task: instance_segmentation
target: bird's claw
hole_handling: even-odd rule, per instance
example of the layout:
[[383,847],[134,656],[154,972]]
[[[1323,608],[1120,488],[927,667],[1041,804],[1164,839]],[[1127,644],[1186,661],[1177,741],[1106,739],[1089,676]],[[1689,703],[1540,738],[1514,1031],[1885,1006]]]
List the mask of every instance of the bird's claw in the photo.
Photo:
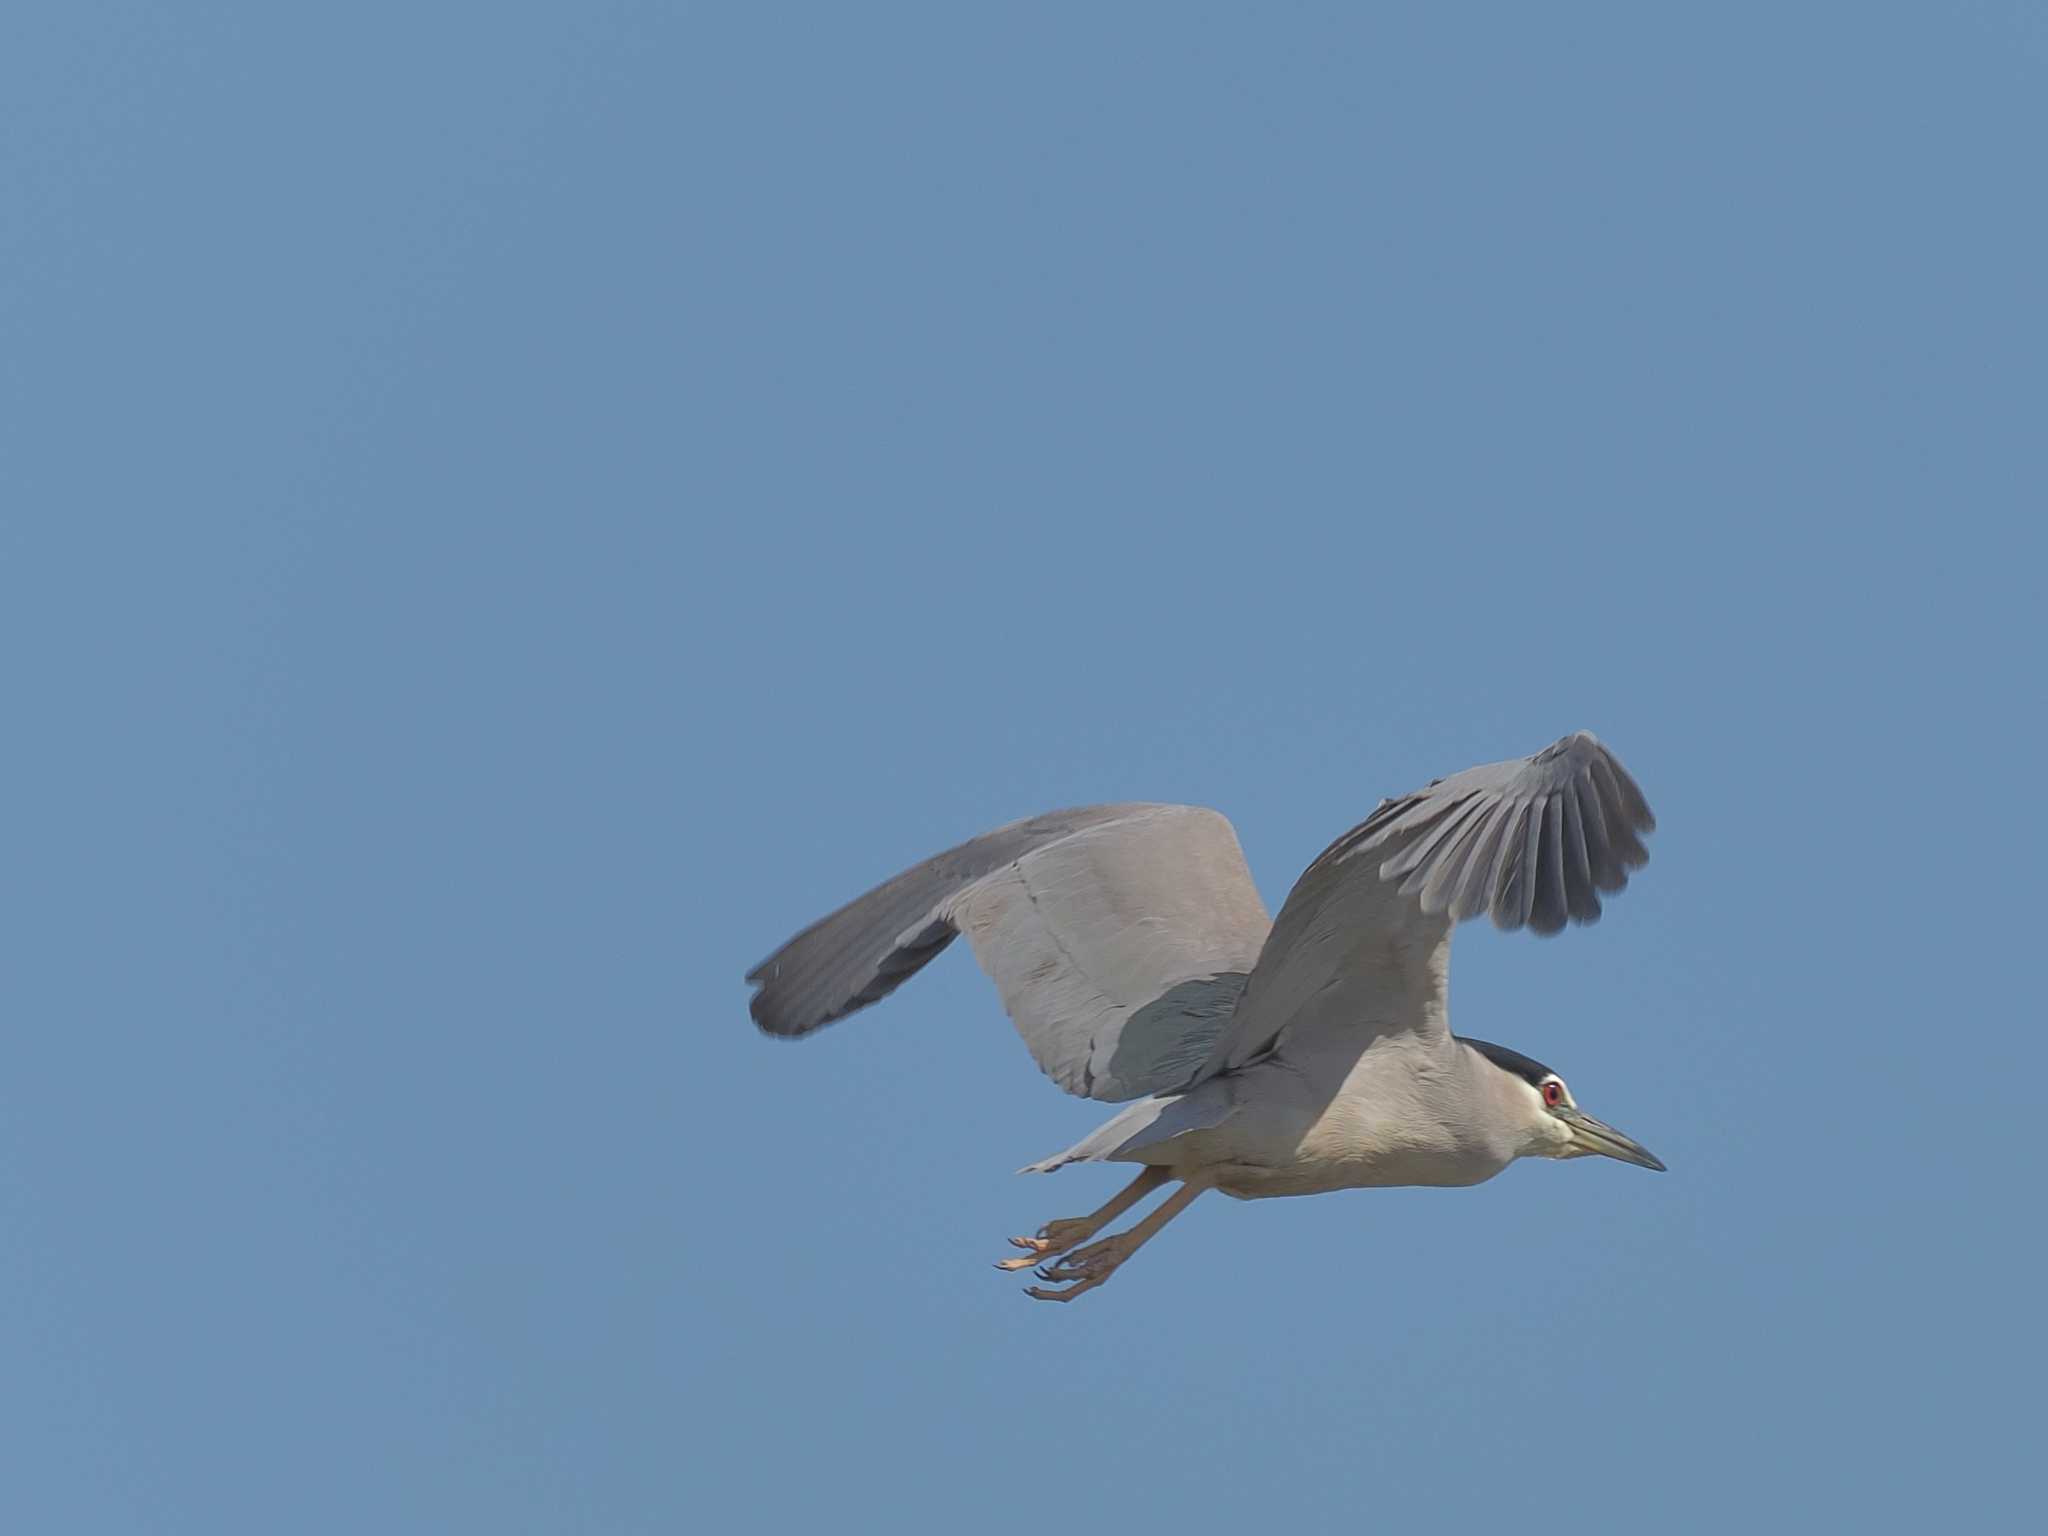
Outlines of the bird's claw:
[[1065,1283],[1089,1277],[1087,1270],[1069,1265],[1042,1264],[1034,1270],[1035,1276],[1040,1280],[1052,1283]]
[[1065,1302],[1070,1301],[1101,1284],[1100,1280],[1079,1282],[1063,1290],[1050,1290],[1035,1286],[1026,1288],[1024,1294],[1034,1299],[1045,1301]]
[[1114,1237],[1070,1253],[1059,1262],[1039,1265],[1035,1271],[1036,1277],[1047,1284],[1065,1287],[1057,1291],[1030,1286],[1025,1293],[1039,1300],[1069,1301],[1106,1282],[1128,1255],[1127,1246]]
[[1055,1258],[1092,1235],[1097,1227],[1084,1219],[1061,1219],[1046,1223],[1033,1237],[1014,1236],[1008,1239],[1011,1245],[1025,1251],[1022,1256],[996,1261],[995,1268],[1012,1272],[1030,1267],[1043,1259]]
[[1000,1270],[1012,1272],[1029,1267],[1039,1262],[1051,1245],[1046,1239],[1014,1236],[1007,1240],[1014,1246],[1025,1251],[1022,1255],[996,1261],[994,1266]]

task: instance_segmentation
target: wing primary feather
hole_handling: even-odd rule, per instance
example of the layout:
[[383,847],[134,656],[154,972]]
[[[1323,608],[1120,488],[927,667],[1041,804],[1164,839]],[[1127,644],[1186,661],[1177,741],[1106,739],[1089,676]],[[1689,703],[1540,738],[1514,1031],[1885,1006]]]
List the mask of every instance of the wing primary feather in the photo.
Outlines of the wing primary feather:
[[1454,921],[1462,922],[1487,909],[1493,894],[1499,852],[1513,807],[1505,802],[1497,802],[1489,811],[1484,826],[1467,853],[1456,894],[1447,908]]
[[1630,824],[1637,832],[1646,834],[1655,831],[1655,819],[1641,790],[1627,770],[1609,754],[1603,753],[1598,760],[1613,777]]
[[[1398,888],[1402,895],[1415,895],[1422,889],[1437,868],[1436,857],[1439,850],[1451,846],[1482,807],[1478,798],[1474,797],[1465,802],[1458,815],[1429,834],[1425,846],[1404,853],[1388,863],[1406,867],[1408,872]],[[1388,878],[1387,865],[1382,865],[1382,878]]]
[[1571,788],[1579,807],[1596,889],[1604,893],[1615,893],[1626,886],[1627,875],[1613,849],[1597,787],[1588,782],[1581,782]]
[[1504,931],[1518,930],[1526,921],[1530,885],[1533,877],[1533,864],[1530,841],[1530,824],[1534,806],[1525,802],[1517,805],[1512,822],[1506,834],[1502,854],[1503,874],[1492,912],[1495,925]]
[[1387,858],[1380,866],[1381,878],[1410,874],[1428,863],[1437,851],[1477,809],[1476,796],[1451,802],[1450,813],[1433,824],[1419,821],[1417,831],[1409,842]]
[[1565,886],[1569,915],[1573,921],[1584,923],[1596,922],[1601,915],[1601,906],[1595,888],[1588,849],[1577,796],[1569,783],[1553,798],[1562,808],[1563,859]]
[[1537,897],[1539,874],[1538,864],[1542,829],[1542,807],[1540,802],[1532,802],[1527,808],[1524,820],[1524,836],[1520,872],[1520,883],[1517,904],[1510,914],[1512,928],[1519,928],[1529,923]]
[[1453,813],[1416,834],[1404,844],[1396,847],[1378,867],[1382,880],[1411,876],[1418,880],[1426,877],[1430,860],[1476,808],[1469,799],[1456,802]]
[[1374,818],[1369,818],[1366,827],[1372,829],[1361,842],[1366,843],[1417,833],[1434,821],[1455,810],[1464,803],[1463,798],[1431,798],[1425,794],[1392,803],[1386,820],[1376,827],[1371,826]]
[[1486,905],[1481,909],[1496,914],[1501,910],[1506,899],[1507,885],[1519,863],[1523,843],[1522,820],[1526,810],[1526,803],[1516,798],[1506,803],[1502,818],[1502,832],[1488,879]]
[[[884,935],[899,936],[924,906],[922,902],[900,898],[883,906],[863,922],[847,921],[840,926],[836,942],[804,957],[807,979],[799,995],[815,991],[821,979],[861,968],[862,959]],[[830,1023],[887,995],[894,986],[884,986],[877,992],[876,983],[887,978],[882,968],[891,951],[885,951],[866,962],[874,973],[837,1009],[832,998],[809,997],[811,1011],[824,1010],[818,1024]],[[898,982],[912,973],[908,969],[895,978]],[[936,951],[926,954],[927,961]]]
[[1648,852],[1635,834],[1624,795],[1605,759],[1596,757],[1590,765],[1590,777],[1600,792],[1607,815],[1609,835],[1618,863],[1626,869],[1638,868],[1647,862]]
[[1432,870],[1421,891],[1421,906],[1426,913],[1437,914],[1445,911],[1458,888],[1465,861],[1471,850],[1474,839],[1481,835],[1498,801],[1494,796],[1477,796],[1475,810],[1433,861]]
[[1562,852],[1562,807],[1560,798],[1554,795],[1546,798],[1540,812],[1542,835],[1539,847],[1539,877],[1536,883],[1536,894],[1530,917],[1530,926],[1540,934],[1548,935],[1561,931],[1567,920],[1568,908]]

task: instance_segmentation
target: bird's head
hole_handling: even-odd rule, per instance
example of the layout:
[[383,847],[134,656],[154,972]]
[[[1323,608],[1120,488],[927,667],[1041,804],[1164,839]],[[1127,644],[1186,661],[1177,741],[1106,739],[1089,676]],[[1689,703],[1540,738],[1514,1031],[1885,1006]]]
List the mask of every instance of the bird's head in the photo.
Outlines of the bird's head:
[[1657,1171],[1665,1171],[1665,1165],[1638,1142],[1580,1109],[1561,1076],[1543,1064],[1504,1047],[1468,1038],[1463,1040],[1507,1080],[1498,1082],[1497,1101],[1521,1137],[1519,1155],[1563,1159],[1591,1155],[1602,1155]]

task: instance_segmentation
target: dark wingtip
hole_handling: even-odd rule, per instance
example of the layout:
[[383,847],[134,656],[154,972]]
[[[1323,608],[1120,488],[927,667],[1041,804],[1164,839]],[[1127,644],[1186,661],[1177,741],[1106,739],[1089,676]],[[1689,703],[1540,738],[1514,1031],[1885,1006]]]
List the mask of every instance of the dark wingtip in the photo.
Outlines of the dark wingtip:
[[811,1031],[778,1010],[771,995],[770,984],[775,978],[771,971],[773,957],[757,965],[746,974],[745,981],[754,989],[748,1001],[748,1013],[760,1032],[773,1038],[788,1039],[797,1038]]
[[749,1014],[760,1033],[772,1038],[790,1040],[798,1039],[814,1032],[823,1023],[810,1023],[781,1014],[763,1003],[765,994],[758,993],[749,1001]]

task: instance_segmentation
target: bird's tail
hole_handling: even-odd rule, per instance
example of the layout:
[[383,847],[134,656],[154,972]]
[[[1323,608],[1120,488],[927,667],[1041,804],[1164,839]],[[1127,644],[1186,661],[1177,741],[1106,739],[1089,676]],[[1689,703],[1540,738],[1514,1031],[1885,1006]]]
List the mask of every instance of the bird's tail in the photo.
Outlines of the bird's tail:
[[1104,1161],[1153,1162],[1161,1159],[1136,1155],[1191,1132],[1212,1129],[1224,1123],[1236,1109],[1225,1084],[1213,1079],[1184,1094],[1154,1096],[1134,1101],[1091,1134],[1059,1154],[1017,1170],[1022,1173],[1050,1173],[1070,1163]]

